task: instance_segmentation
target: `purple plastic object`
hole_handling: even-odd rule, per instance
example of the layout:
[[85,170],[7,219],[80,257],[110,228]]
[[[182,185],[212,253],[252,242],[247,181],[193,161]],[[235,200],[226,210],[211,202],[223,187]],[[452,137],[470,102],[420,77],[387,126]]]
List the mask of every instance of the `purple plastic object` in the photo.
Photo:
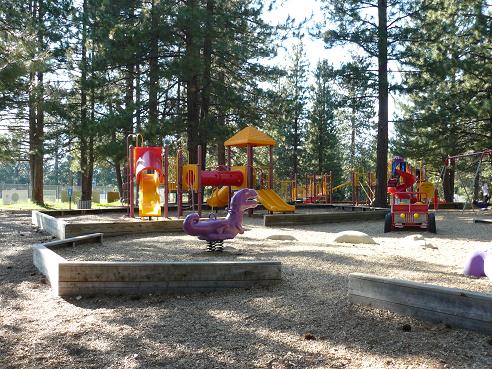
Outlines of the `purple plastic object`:
[[257,193],[254,189],[242,189],[235,193],[231,200],[230,206],[227,215],[225,219],[211,219],[200,221],[198,213],[189,214],[185,219],[183,225],[183,229],[188,235],[197,236],[200,240],[211,241],[221,241],[234,238],[239,234],[244,234],[244,229],[242,228],[243,212],[246,210],[258,206],[256,201]]
[[470,254],[466,261],[464,269],[464,275],[469,276],[481,277],[486,276],[492,280],[492,248],[487,250],[482,250],[476,251]]

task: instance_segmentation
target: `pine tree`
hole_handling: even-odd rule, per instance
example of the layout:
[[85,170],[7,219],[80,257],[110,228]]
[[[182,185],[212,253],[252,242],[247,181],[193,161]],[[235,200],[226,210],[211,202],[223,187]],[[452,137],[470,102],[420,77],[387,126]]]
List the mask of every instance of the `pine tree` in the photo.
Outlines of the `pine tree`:
[[374,121],[375,114],[374,103],[377,98],[377,87],[376,83],[377,77],[373,74],[367,72],[370,70],[370,62],[364,58],[359,56],[354,56],[352,61],[344,63],[339,68],[332,73],[338,91],[337,112],[337,117],[345,133],[343,138],[349,149],[344,152],[347,164],[346,169],[349,171],[360,169],[369,170],[374,168],[373,159],[373,152],[375,144],[375,135],[376,125]]
[[[491,51],[486,45],[490,43],[490,12],[486,12],[485,1],[470,1],[441,0],[426,4],[426,11],[414,15],[415,28],[407,35],[410,41],[404,52],[407,67],[414,71],[404,75],[404,82],[408,95],[408,102],[403,105],[403,116],[395,125],[397,136],[394,148],[405,155],[415,158],[423,158],[428,164],[429,172],[439,175],[446,156],[472,150],[478,150],[490,146],[492,142],[491,97],[491,80],[487,72],[490,68]],[[444,171],[443,183],[445,200],[453,202],[455,170],[453,166]]]
[[399,49],[406,33],[406,28],[407,17],[415,12],[416,7],[412,2],[379,0],[368,1],[352,0],[340,2],[335,0],[325,0],[327,14],[334,27],[325,33],[325,40],[329,47],[337,45],[351,45],[356,47],[358,52],[363,53],[373,60],[377,67],[378,105],[377,155],[376,164],[376,174],[377,178],[375,206],[387,206],[387,201],[386,187],[387,175],[388,139],[388,99],[390,87],[388,80],[388,59],[399,60]]
[[327,61],[320,61],[317,65],[314,74],[315,81],[311,89],[311,100],[313,104],[310,110],[309,119],[307,125],[307,143],[306,147],[307,153],[307,166],[314,169],[316,173],[321,174],[331,172],[335,183],[339,182],[341,175],[342,169],[341,165],[342,159],[341,155],[340,134],[335,122],[336,98],[335,93],[332,89],[332,79],[334,71]]

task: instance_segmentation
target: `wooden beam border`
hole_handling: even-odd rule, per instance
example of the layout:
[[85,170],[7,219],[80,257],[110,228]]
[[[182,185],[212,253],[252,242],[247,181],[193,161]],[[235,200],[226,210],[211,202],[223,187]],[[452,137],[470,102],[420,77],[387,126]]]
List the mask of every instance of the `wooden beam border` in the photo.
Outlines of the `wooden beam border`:
[[128,234],[163,233],[175,233],[173,232],[183,233],[182,229],[183,219],[173,219],[149,221],[107,222],[92,222],[70,223],[57,218],[49,213],[38,211],[32,211],[32,224],[60,239],[75,237],[82,235],[97,233],[104,233],[105,236],[116,236]]
[[39,244],[33,245],[33,261],[38,270],[45,275],[51,286],[53,294],[57,296],[125,295],[145,294],[149,293],[180,294],[215,291],[224,289],[262,287],[274,285],[281,280],[281,263],[277,261],[183,261],[161,262],[114,262],[92,261],[68,261],[52,250],[61,247],[75,247],[83,243],[98,241],[102,242],[102,234],[98,233]]
[[352,303],[366,305],[388,310],[401,314],[436,323],[444,323],[454,327],[462,328],[492,335],[492,295],[459,289],[449,288],[433,285],[352,272],[349,276],[349,298]]
[[373,220],[383,220],[389,210],[385,209],[381,210],[336,212],[318,213],[303,214],[301,213],[295,214],[272,214],[264,216],[264,226],[269,227],[292,225],[317,224],[360,221]]

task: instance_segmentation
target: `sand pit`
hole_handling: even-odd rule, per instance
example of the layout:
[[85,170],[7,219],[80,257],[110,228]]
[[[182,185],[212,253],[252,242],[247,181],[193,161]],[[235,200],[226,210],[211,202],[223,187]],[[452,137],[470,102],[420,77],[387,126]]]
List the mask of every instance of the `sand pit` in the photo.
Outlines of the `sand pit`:
[[[29,231],[29,217],[10,232],[6,217],[0,217],[0,230],[10,241],[0,249],[0,260],[3,272],[0,290],[2,341],[0,367],[54,367],[195,368],[225,367],[244,368],[446,368],[492,368],[490,338],[480,334],[423,322],[384,311],[350,305],[347,296],[348,274],[352,272],[370,273],[491,293],[492,285],[488,279],[470,279],[461,275],[464,257],[471,251],[488,245],[492,236],[490,225],[472,223],[473,214],[445,211],[437,217],[438,235],[422,232],[397,232],[382,234],[383,223],[379,221],[276,228],[263,228],[260,219],[246,219],[248,231],[233,242],[227,243],[230,258],[276,259],[282,262],[282,282],[274,288],[174,297],[153,295],[141,297],[100,297],[65,300],[53,297],[32,266],[29,245],[47,237]],[[89,245],[63,251],[63,256],[70,260],[157,260],[209,258],[203,242],[181,234],[161,235],[148,235],[107,239],[104,246]],[[330,240],[336,232],[349,229],[364,232],[373,237],[377,245],[332,244]],[[419,233],[434,247],[426,247],[421,243],[400,245],[404,237]],[[265,239],[274,235],[293,235],[298,241]]]
[[[203,259],[207,260],[219,257],[225,260],[270,260],[274,258],[293,269],[305,268],[322,273],[335,272],[342,275],[354,272],[361,272],[436,284],[485,292],[492,292],[492,284],[486,279],[470,279],[462,275],[463,262],[470,251],[487,246],[489,238],[480,238],[475,231],[478,226],[486,235],[487,225],[471,224],[472,219],[469,215],[454,211],[440,212],[437,218],[439,233],[435,235],[422,230],[416,231],[400,231],[382,234],[382,221],[375,221],[275,228],[264,228],[260,219],[245,217],[246,232],[235,239],[224,244],[231,251],[218,256],[205,253],[206,243],[193,237],[178,233],[161,235],[157,234],[115,237],[105,239],[104,246],[96,245],[62,249],[57,252],[68,260],[139,261],[162,261]],[[347,229],[368,233],[378,244],[338,244],[332,241],[336,233]],[[295,236],[299,241],[272,240],[268,237],[275,234]],[[426,241],[412,242],[408,241],[410,234],[421,234]]]

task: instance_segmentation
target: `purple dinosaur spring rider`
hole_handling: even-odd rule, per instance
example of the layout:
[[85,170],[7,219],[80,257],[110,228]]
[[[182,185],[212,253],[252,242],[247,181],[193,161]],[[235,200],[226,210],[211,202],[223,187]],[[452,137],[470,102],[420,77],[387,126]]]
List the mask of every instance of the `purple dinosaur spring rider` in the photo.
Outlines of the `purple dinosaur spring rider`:
[[470,254],[465,263],[464,274],[467,276],[481,277],[486,276],[492,280],[492,248],[487,250],[482,250],[476,251]]
[[198,239],[207,241],[209,251],[223,251],[223,241],[229,239],[234,239],[239,234],[243,234],[244,230],[242,226],[243,216],[244,211],[253,208],[257,207],[257,192],[253,189],[241,189],[233,195],[230,204],[227,215],[225,219],[216,219],[214,216],[207,220],[200,221],[200,216],[196,213],[190,214],[184,219],[183,228],[188,235],[197,236]]

